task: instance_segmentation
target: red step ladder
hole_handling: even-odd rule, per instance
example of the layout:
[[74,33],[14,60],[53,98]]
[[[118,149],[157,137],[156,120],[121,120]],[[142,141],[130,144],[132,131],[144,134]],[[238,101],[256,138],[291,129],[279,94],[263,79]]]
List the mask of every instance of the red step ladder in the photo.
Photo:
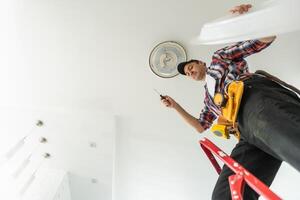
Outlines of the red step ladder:
[[282,199],[273,192],[262,182],[233,159],[220,149],[216,145],[206,138],[199,141],[201,147],[213,165],[219,175],[221,172],[221,168],[218,163],[214,156],[215,155],[235,173],[235,174],[228,177],[231,192],[232,200],[243,200],[243,195],[245,182],[255,191],[260,195],[267,200],[280,200]]

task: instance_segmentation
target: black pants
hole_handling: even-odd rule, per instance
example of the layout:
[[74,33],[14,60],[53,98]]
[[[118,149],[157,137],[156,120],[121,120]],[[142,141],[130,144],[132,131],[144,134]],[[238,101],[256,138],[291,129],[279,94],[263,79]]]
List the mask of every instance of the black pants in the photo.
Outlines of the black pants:
[[[292,92],[280,86],[280,85],[265,78],[254,76],[245,82],[245,88],[238,116],[239,129],[241,133],[241,139],[231,153],[231,157],[241,164],[263,182],[270,187],[280,166],[282,161],[286,161],[300,172],[300,99]],[[222,171],[218,179],[212,195],[212,200],[231,200],[231,195],[227,177],[234,173],[226,166],[223,166]],[[258,199],[259,196],[250,188],[246,184],[244,192],[244,199],[249,200]]]

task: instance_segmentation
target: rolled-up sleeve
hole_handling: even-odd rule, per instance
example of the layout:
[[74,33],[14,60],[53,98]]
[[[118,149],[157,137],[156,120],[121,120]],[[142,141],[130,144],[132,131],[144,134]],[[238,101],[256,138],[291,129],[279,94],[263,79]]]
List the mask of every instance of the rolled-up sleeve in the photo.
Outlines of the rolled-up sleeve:
[[202,110],[200,114],[200,116],[198,120],[201,125],[204,129],[205,130],[211,127],[211,126],[213,122],[217,117],[214,113],[210,111],[210,110],[206,105]]
[[241,42],[234,44],[236,45],[228,46],[219,50],[214,53],[214,57],[227,61],[233,61],[231,60],[241,59],[253,54],[259,52],[269,46],[272,42],[268,43],[265,43],[258,40],[249,40]]

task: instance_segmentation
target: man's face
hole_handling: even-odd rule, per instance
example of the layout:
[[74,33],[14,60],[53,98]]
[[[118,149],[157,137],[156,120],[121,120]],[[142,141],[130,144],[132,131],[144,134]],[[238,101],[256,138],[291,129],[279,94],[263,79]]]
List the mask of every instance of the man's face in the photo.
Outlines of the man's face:
[[206,75],[206,64],[204,62],[200,61],[196,62],[192,62],[185,65],[184,69],[185,75],[197,81],[204,80],[204,79]]

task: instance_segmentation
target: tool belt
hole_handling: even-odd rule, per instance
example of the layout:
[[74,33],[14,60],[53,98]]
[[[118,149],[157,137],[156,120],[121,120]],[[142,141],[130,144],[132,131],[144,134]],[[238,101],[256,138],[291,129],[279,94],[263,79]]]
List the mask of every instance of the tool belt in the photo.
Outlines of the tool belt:
[[[238,129],[237,122],[237,116],[241,101],[244,89],[244,85],[243,81],[244,81],[252,77],[253,74],[250,73],[240,77],[239,81],[235,81],[231,82],[225,90],[224,94],[220,93],[216,93],[214,97],[214,102],[216,105],[221,107],[221,114],[218,119],[216,124],[212,125],[211,131],[216,135],[223,138],[228,139],[230,138],[230,134],[233,134],[236,138],[240,139],[240,133]],[[268,73],[262,70],[259,70],[254,73],[254,75],[258,75],[264,77],[277,83],[289,89],[299,95],[300,95],[300,90],[291,85]]]
[[220,93],[216,93],[214,97],[214,102],[216,105],[221,107],[221,114],[218,119],[217,124],[212,125],[211,131],[216,135],[223,138],[228,139],[230,138],[230,134],[233,134],[236,138],[240,139],[240,133],[237,126],[237,116],[241,101],[244,89],[244,83],[241,81],[232,81],[225,90],[224,94]]

